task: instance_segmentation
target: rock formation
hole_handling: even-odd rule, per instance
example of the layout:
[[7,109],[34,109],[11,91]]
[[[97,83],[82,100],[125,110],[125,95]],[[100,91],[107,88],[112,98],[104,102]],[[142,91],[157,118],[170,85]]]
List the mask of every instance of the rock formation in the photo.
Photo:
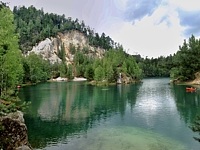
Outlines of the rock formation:
[[64,46],[66,64],[72,64],[74,55],[70,50],[70,47],[73,46],[81,51],[85,48],[88,50],[87,53],[88,56],[102,58],[105,51],[104,49],[98,47],[94,47],[90,46],[87,38],[84,34],[78,31],[72,30],[74,31],[70,31],[63,33],[58,33],[56,37],[53,38],[53,36],[51,39],[47,38],[43,41],[42,41],[32,48],[32,50],[28,52],[28,54],[32,52],[33,52],[36,54],[42,55],[43,58],[50,61],[52,63],[59,62],[57,63],[61,62],[61,60],[58,56],[58,54],[61,50],[61,47]]
[[8,114],[8,115],[0,117],[0,149],[11,150],[30,150],[31,148],[29,147],[27,131],[27,128],[24,122],[23,113],[19,111],[16,111],[18,112]]
[[47,38],[47,40],[46,38],[43,42],[42,40],[38,45],[34,46],[32,50],[29,53],[28,51],[28,55],[32,52],[39,55],[43,55],[42,56],[45,60],[49,60],[52,64],[57,62],[60,63],[61,61],[61,60],[57,55],[51,40]]

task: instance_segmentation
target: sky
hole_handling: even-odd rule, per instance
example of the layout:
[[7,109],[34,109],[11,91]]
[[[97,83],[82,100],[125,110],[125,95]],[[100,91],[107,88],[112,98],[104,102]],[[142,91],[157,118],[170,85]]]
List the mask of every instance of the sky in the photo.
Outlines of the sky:
[[71,17],[74,19],[78,18],[79,21],[83,21],[89,26],[101,35],[104,32],[108,36],[109,36],[116,42],[121,43],[128,54],[139,54],[143,57],[154,58],[161,56],[168,56],[175,53],[179,50],[179,46],[183,44],[184,39],[188,39],[193,34],[196,38],[200,38],[200,7],[199,0],[1,0],[4,2],[8,2],[11,9],[15,6],[25,6],[27,7],[32,5],[39,9],[43,8],[44,12],[54,13],[62,15],[63,13],[67,18]]

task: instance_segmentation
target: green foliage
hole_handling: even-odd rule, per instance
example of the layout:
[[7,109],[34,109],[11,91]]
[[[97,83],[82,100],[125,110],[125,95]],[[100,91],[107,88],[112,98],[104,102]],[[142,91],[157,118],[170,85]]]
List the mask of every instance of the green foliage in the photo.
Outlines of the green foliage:
[[84,49],[80,50],[76,50],[74,56],[74,60],[73,65],[68,65],[67,68],[66,76],[70,79],[71,79],[75,76],[76,77],[84,77],[88,79],[90,81],[95,80],[99,82],[104,81],[107,83],[116,83],[119,73],[123,73],[122,72],[126,74],[126,76],[130,77],[134,80],[139,80],[141,77],[141,70],[136,62],[134,57],[129,55],[124,52],[122,47],[119,49],[112,49],[106,52],[104,57],[100,59],[99,58],[95,58],[95,59],[85,53]]
[[2,7],[0,10],[0,58],[0,97],[2,94],[6,94],[9,89],[13,89],[17,87],[16,86],[22,82],[23,76],[22,57],[21,53],[18,47],[18,37],[16,33],[15,32],[15,27],[13,23],[13,15],[11,11],[6,7]]
[[58,53],[58,57],[64,62],[66,61],[65,55],[66,56],[65,52],[65,48],[64,43],[62,43],[61,48]]
[[84,75],[87,79],[88,80],[90,81],[93,80],[94,76],[94,72],[93,68],[91,64],[90,64],[86,66],[85,74]]
[[6,55],[5,54],[4,68],[4,72],[6,75],[7,80],[8,78],[7,82],[7,86],[13,88],[17,87],[15,86],[21,84],[23,79],[24,72],[22,62],[22,58],[21,53],[20,51],[16,49],[17,50],[11,49],[13,50],[8,51]]
[[139,63],[139,65],[143,72],[143,76],[146,77],[169,77],[170,75],[170,71],[173,67],[174,65],[172,61],[173,56],[172,55],[165,57],[161,56],[157,58],[153,58],[149,59],[150,58],[145,58],[145,59],[140,57],[140,55],[137,55],[135,56],[137,60]]
[[173,68],[171,71],[171,77],[175,79],[178,79],[182,81],[191,80],[195,78],[194,74],[200,70],[200,40],[196,39],[193,35],[189,38],[188,43],[187,43],[185,39],[183,45],[179,47],[179,50],[173,58],[174,67]]
[[69,66],[68,64],[67,71],[67,78],[69,79],[73,79],[73,68],[71,64]]
[[48,69],[47,71],[47,75],[48,73],[50,77],[56,79],[54,78],[62,77],[66,77],[67,75],[67,67],[65,63],[66,62],[62,62],[60,63],[49,64],[49,62],[47,67],[49,67],[51,71],[50,73]]
[[123,73],[127,76],[132,78],[134,80],[139,80],[141,77],[141,70],[136,62],[134,57],[129,55],[124,52],[122,48],[118,49],[114,49],[110,50],[105,53],[105,57],[101,60],[99,59],[95,60],[94,65],[93,63],[94,73],[94,79],[97,81],[102,81],[104,80],[110,83],[114,83],[116,82],[119,75],[119,73]]
[[181,81],[191,80],[195,78],[194,74],[200,70],[200,58],[199,60],[200,54],[200,40],[195,39],[195,37],[191,36],[188,41],[184,40],[183,45],[179,47],[179,51],[173,56],[172,55],[165,57],[162,56],[157,58],[150,58],[152,59],[146,58],[144,59],[139,56],[135,56],[138,63],[140,67],[143,71],[143,76],[146,77],[169,77],[169,76],[173,79],[177,79]]
[[21,104],[17,96],[17,85],[20,85],[22,82],[24,74],[21,51],[19,49],[18,40],[18,36],[15,32],[15,27],[13,23],[14,20],[13,15],[9,8],[4,4],[0,3],[0,55],[0,115],[4,115],[8,113],[18,111],[16,110],[21,110],[26,107],[26,103]]
[[92,79],[91,75],[93,71],[91,71],[91,64],[93,63],[93,59],[91,59],[86,53],[85,55],[83,50],[79,50],[78,52],[77,50],[74,56],[74,76],[79,77],[85,77],[85,75],[88,76],[90,76],[90,79]]
[[89,47],[85,47],[87,46],[83,47],[82,51],[83,51],[84,54],[88,54],[89,52]]
[[99,66],[94,70],[94,79],[97,81],[102,81],[104,78],[104,72],[103,67]]
[[49,62],[45,60],[40,56],[35,54],[36,53],[30,53],[26,58],[25,56],[23,63],[24,63],[25,77],[24,81],[26,82],[28,81],[32,83],[43,82],[48,80],[46,79],[50,79],[51,72],[50,72],[51,67]]
[[65,63],[63,62],[59,64],[58,64],[59,66],[58,70],[59,68],[58,72],[59,72],[61,77],[66,77],[67,75],[67,67]]
[[72,44],[70,42],[70,49],[69,47],[70,53],[74,55],[76,51],[76,47]]
[[17,95],[17,93],[15,90],[13,95],[5,95],[1,97],[0,102],[0,116],[2,116],[10,113],[15,112],[18,110],[21,111],[25,111],[23,110],[27,109],[30,104],[30,103],[23,102],[23,104],[20,100]]

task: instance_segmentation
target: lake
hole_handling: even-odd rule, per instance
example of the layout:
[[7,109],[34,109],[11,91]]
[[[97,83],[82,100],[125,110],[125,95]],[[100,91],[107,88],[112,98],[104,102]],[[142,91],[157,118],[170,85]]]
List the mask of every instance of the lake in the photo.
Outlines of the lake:
[[169,78],[151,78],[149,79],[143,79],[143,83],[126,85],[118,85],[103,87],[98,87],[86,84],[88,82],[54,82],[38,84],[33,86],[28,86],[20,89],[19,95],[22,100],[32,102],[24,117],[28,130],[29,141],[34,149],[57,150],[134,150],[200,150],[200,143],[196,141],[193,137],[200,137],[198,134],[193,132],[189,127],[198,113],[200,116],[200,91],[188,94],[185,90],[186,86],[182,85],[169,85]]

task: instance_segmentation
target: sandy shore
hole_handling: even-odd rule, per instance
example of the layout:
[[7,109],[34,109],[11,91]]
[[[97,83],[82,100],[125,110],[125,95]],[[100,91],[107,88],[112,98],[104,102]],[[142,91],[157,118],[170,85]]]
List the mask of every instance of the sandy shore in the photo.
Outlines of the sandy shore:
[[87,81],[87,79],[85,78],[78,78],[76,77],[72,80],[75,81]]
[[67,78],[57,77],[59,78],[53,79],[51,80],[53,81],[67,81]]

